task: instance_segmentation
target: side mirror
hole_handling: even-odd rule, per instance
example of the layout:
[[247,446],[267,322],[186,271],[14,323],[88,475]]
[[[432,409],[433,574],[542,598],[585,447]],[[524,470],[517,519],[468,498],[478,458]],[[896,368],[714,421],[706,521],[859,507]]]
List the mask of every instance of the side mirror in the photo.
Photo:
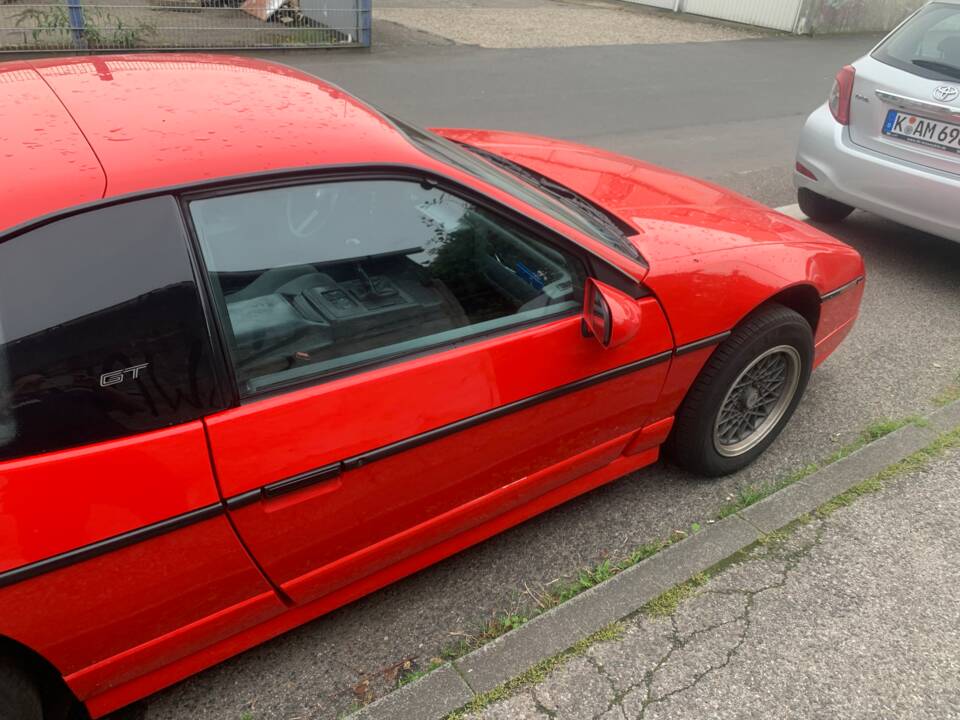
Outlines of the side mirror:
[[589,277],[586,284],[582,325],[586,336],[593,335],[604,348],[613,348],[624,344],[636,336],[640,328],[641,314],[639,305],[633,298],[619,290]]

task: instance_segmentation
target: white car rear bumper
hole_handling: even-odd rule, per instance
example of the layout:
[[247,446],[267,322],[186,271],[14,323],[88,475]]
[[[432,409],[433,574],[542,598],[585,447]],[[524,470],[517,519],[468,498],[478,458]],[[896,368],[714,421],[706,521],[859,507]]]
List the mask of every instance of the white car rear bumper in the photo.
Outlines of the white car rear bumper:
[[960,176],[927,168],[855,145],[850,139],[848,129],[835,121],[825,104],[809,117],[802,132],[797,160],[817,176],[817,182],[795,171],[795,185],[844,203],[876,214],[914,228],[960,242]]

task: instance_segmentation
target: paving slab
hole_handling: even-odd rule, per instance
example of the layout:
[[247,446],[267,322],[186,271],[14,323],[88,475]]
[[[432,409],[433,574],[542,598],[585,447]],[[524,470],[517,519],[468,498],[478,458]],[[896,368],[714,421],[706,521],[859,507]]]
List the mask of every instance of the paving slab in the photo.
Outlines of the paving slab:
[[550,720],[549,715],[540,708],[531,693],[522,693],[467,717],[470,720]]
[[[683,604],[674,615],[673,623],[678,639],[683,641],[698,633],[708,632],[718,627],[734,623],[746,614],[748,599],[747,594],[738,588],[733,592],[703,592]],[[640,623],[641,627],[648,623]]]
[[540,705],[546,709],[555,720],[576,720],[598,717],[609,709],[615,698],[615,690],[610,679],[585,657],[579,657],[570,661],[534,689],[533,693]]
[[588,649],[586,654],[599,666],[610,681],[617,692],[624,693],[643,682],[649,668],[653,666],[674,647],[674,632],[670,619],[664,619],[659,622],[651,621],[629,626],[619,643],[600,643]]

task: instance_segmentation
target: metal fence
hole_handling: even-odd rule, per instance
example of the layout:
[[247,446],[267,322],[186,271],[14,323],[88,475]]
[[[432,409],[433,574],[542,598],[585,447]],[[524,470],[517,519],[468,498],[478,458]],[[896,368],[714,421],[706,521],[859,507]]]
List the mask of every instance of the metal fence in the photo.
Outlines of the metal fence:
[[370,46],[371,0],[105,0],[58,0],[36,1],[0,0],[0,52],[27,52],[166,49],[234,49],[363,46]]

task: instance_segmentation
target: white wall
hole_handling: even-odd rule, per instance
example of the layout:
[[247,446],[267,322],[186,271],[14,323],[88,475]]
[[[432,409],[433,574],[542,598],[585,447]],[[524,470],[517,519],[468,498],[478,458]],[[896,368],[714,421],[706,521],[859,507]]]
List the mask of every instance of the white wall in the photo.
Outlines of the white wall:
[[891,30],[910,14],[924,4],[927,0],[807,0],[797,28],[797,32],[816,34],[847,32],[883,32]]
[[629,0],[640,4],[686,12],[730,21],[801,34],[816,34],[850,32],[880,32],[890,30],[917,8],[924,4],[927,0]]

